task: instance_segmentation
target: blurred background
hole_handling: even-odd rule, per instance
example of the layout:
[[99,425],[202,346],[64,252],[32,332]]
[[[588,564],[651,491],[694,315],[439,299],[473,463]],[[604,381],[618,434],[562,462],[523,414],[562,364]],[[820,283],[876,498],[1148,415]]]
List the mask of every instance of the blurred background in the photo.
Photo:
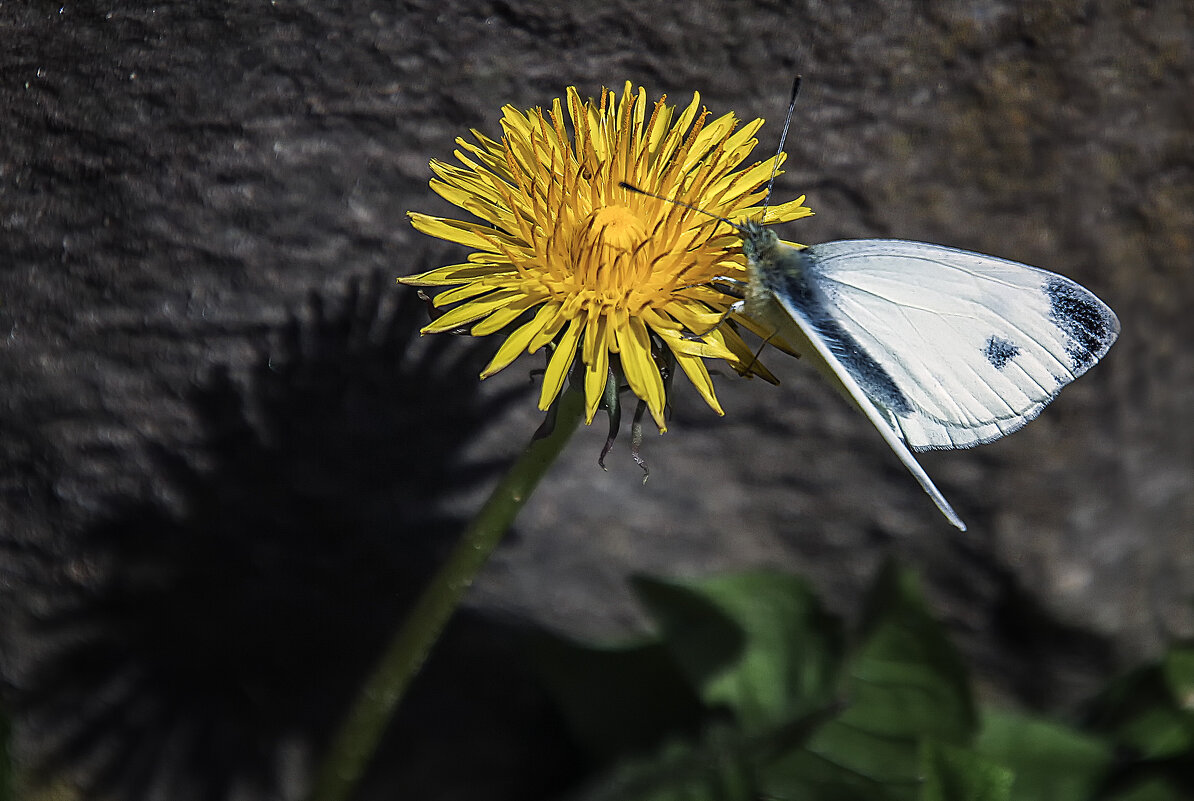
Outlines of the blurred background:
[[[719,418],[678,378],[667,436],[645,438],[649,482],[630,458],[628,431],[599,470],[605,420],[577,433],[480,581],[391,735],[370,790],[379,797],[543,797],[566,785],[573,757],[554,735],[552,712],[510,651],[517,632],[539,626],[578,637],[619,639],[645,627],[626,580],[635,572],[689,577],[745,567],[777,566],[809,577],[831,609],[849,618],[882,560],[892,556],[922,573],[931,605],[959,643],[984,697],[1061,712],[1119,670],[1194,632],[1194,360],[1188,351],[1194,332],[1194,11],[1188,3],[982,2],[489,2],[65,3],[2,4],[0,12],[0,592],[0,682],[21,759],[80,786],[84,798],[290,798],[301,792],[311,758],[437,558],[538,424],[533,357],[480,384],[475,377],[496,342],[417,338],[426,310],[393,278],[461,260],[463,250],[413,232],[407,210],[463,217],[427,189],[429,158],[447,159],[470,127],[496,137],[501,105],[548,107],[571,84],[588,97],[630,81],[683,106],[696,91],[712,113],[765,118],[756,158],[774,153],[793,75],[804,75],[776,198],[806,195],[817,216],[783,227],[782,237],[807,244],[847,237],[899,237],[982,251],[1060,272],[1090,288],[1118,313],[1124,331],[1108,356],[1020,433],[973,451],[924,455],[923,463],[971,529],[954,532],[870,427],[804,364],[770,355],[781,386],[723,376]],[[448,741],[475,757],[468,771],[437,757]]]

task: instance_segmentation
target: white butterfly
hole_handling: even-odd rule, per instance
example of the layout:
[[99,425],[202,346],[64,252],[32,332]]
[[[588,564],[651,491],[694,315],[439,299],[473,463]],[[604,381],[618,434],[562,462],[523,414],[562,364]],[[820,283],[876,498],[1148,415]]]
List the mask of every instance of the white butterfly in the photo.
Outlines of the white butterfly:
[[1085,372],[1107,352],[1119,333],[1119,319],[1102,301],[1070,279],[1023,264],[937,245],[897,240],[854,240],[831,242],[801,249],[785,244],[757,221],[738,226],[751,275],[743,310],[802,352],[812,355],[814,363],[866,416],[952,524],[963,531],[966,527],[909,450],[973,447],[1011,433],[1029,422],[1070,382]]

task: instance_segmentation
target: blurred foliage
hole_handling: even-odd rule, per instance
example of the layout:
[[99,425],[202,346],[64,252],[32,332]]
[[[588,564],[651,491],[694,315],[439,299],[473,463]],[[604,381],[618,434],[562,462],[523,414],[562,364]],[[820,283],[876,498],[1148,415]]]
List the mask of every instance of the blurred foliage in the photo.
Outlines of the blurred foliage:
[[1172,801],[1194,797],[1194,646],[1176,646],[1159,664],[1144,666],[1111,684],[1072,724],[1046,720],[1027,713],[977,708],[966,668],[942,626],[930,616],[913,574],[889,563],[874,580],[862,619],[852,631],[823,607],[805,580],[780,573],[754,572],[693,581],[636,580],[635,591],[657,626],[654,636],[626,645],[601,646],[546,636],[536,643],[536,658],[547,683],[593,770],[588,784],[573,796],[578,801],[785,801],[1005,801]]
[[15,799],[14,785],[16,780],[11,750],[11,722],[3,707],[0,707],[0,801],[11,801]]

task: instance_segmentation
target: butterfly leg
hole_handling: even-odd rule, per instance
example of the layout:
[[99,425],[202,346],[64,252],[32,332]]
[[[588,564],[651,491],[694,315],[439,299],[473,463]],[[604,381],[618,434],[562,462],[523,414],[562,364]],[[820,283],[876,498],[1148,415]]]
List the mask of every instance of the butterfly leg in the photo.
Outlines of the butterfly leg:
[[715,323],[703,331],[684,334],[684,338],[690,340],[700,340],[705,336],[720,328],[726,321],[729,317],[742,311],[745,304],[745,300],[738,300],[731,305],[719,318]]

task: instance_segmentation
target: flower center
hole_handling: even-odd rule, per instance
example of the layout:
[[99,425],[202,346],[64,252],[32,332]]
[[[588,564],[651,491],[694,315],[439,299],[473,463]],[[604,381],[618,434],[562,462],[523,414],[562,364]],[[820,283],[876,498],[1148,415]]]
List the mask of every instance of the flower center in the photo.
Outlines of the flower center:
[[603,255],[611,261],[620,253],[629,253],[645,240],[647,235],[638,217],[624,206],[611,205],[602,207],[590,213],[577,227],[573,243],[573,253],[597,248],[604,251]]

